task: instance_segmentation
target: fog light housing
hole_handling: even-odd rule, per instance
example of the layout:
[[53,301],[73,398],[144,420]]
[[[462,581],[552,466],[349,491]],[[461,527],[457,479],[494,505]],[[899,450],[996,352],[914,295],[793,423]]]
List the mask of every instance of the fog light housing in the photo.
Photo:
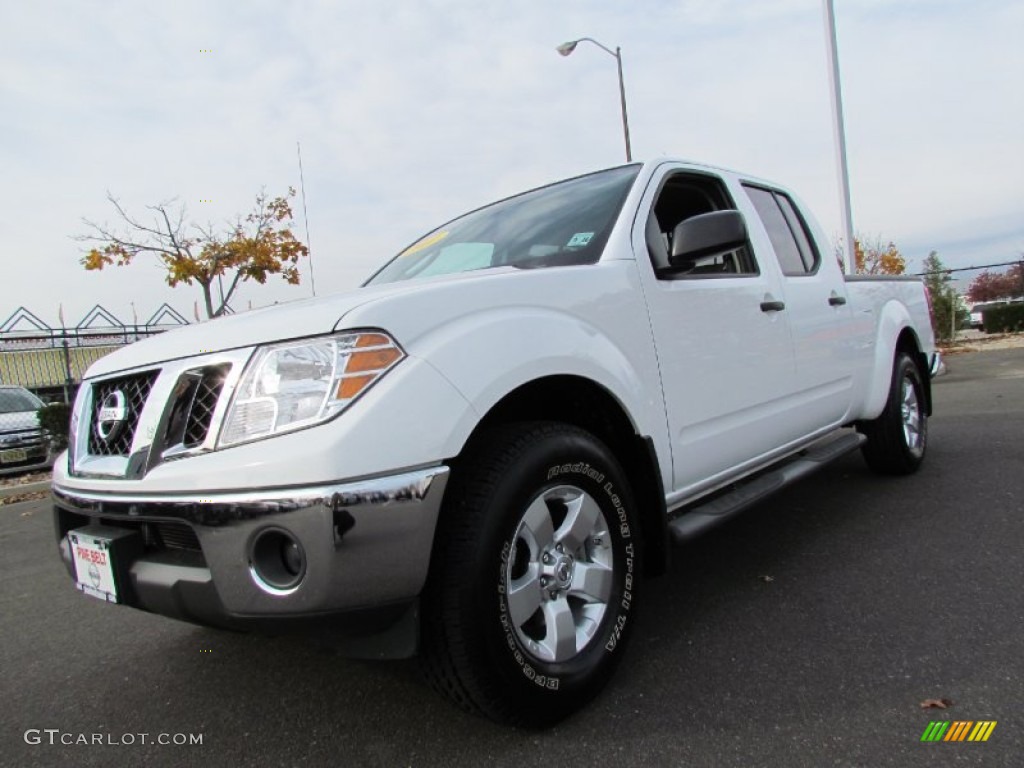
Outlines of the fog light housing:
[[291,594],[298,588],[306,572],[306,558],[304,550],[300,542],[288,532],[282,529],[271,528],[260,531],[253,539],[250,549],[250,573],[257,586],[267,593],[279,596]]
[[297,542],[293,540],[282,543],[282,560],[286,571],[293,576],[297,576],[302,573],[304,565],[304,556]]

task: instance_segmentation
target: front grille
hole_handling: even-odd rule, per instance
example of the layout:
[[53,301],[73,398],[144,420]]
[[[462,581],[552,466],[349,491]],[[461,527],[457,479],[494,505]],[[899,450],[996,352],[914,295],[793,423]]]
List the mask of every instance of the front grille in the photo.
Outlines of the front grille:
[[217,403],[223,388],[224,379],[230,369],[230,364],[225,364],[187,371],[179,380],[173,392],[171,409],[163,439],[164,445],[173,448],[179,446],[189,449],[201,445],[208,435]]
[[[141,413],[157,375],[155,371],[101,381],[93,385],[93,401],[89,424],[88,450],[90,454],[102,456],[129,456]],[[101,436],[99,420],[100,412],[106,401],[115,402],[118,391],[123,398],[125,412],[123,421],[112,425],[109,421],[103,424],[107,437]]]
[[188,447],[193,447],[199,445],[206,439],[217,403],[224,385],[224,378],[231,366],[219,366],[205,369],[203,377],[198,383],[195,397],[187,420],[183,442]]
[[29,429],[31,430],[9,431],[0,433],[0,450],[11,448],[28,448],[43,445],[43,438],[40,429]]
[[184,523],[163,522],[149,524],[149,528],[152,535],[166,549],[176,549],[196,551],[201,551],[199,540],[194,530],[188,525]]
[[98,521],[102,524],[122,529],[136,530],[141,533],[144,547],[146,551],[159,552],[173,550],[182,550],[202,553],[201,547],[197,536],[193,528],[184,522],[143,522],[128,520],[121,518],[105,518]]

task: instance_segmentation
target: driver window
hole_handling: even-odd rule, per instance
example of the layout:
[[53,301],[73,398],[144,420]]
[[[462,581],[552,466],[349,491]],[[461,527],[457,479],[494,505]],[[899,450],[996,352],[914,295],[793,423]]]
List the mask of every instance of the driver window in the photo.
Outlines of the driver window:
[[684,269],[673,268],[669,262],[672,233],[679,223],[695,216],[721,210],[734,210],[735,206],[718,180],[694,174],[677,174],[666,179],[648,218],[645,234],[649,253],[657,274],[661,279],[676,279],[754,275],[760,273],[748,247],[708,256],[693,262]]

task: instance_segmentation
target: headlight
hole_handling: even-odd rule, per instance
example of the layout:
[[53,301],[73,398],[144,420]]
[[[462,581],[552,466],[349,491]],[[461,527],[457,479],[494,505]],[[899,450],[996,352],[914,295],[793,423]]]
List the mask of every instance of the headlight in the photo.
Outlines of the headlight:
[[339,414],[405,356],[395,341],[383,331],[353,332],[262,347],[258,349],[248,364],[232,399],[217,447],[225,447],[321,423]]

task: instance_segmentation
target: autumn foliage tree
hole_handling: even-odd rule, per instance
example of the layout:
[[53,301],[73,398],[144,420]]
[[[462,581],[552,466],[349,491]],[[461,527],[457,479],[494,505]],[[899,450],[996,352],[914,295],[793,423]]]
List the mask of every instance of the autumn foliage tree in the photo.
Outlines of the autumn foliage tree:
[[[139,256],[154,256],[166,270],[166,282],[171,286],[199,284],[207,317],[216,318],[228,311],[228,304],[241,283],[252,280],[263,285],[269,276],[279,274],[288,284],[297,285],[300,280],[298,265],[300,259],[308,255],[308,248],[293,235],[290,200],[296,192],[290,187],[285,196],[270,198],[263,190],[257,195],[253,209],[218,233],[212,227],[186,223],[186,207],[165,203],[149,206],[149,221],[134,217],[109,193],[108,198],[120,218],[120,225],[116,228],[84,220],[90,232],[76,239],[93,245],[81,261],[86,270],[101,270],[110,265],[126,266]],[[213,287],[219,279],[222,285],[215,301]]]
[[[879,275],[899,275],[904,274],[906,267],[906,262],[900,251],[892,241],[884,245],[880,237],[868,239],[861,235],[857,235],[854,240],[855,252],[855,270],[856,274]],[[842,250],[837,247],[836,256],[842,268],[843,264]]]
[[967,293],[971,302],[976,303],[1000,300],[1024,296],[1024,261],[1001,273],[992,273],[987,270],[976,276],[969,286]]

